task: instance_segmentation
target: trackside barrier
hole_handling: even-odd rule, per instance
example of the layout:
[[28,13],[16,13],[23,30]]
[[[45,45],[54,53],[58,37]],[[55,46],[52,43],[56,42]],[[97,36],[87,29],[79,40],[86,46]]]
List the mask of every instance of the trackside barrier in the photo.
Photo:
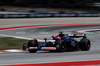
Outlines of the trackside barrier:
[[0,18],[32,18],[45,17],[100,17],[100,13],[40,13],[34,14],[36,13],[32,14],[0,14]]

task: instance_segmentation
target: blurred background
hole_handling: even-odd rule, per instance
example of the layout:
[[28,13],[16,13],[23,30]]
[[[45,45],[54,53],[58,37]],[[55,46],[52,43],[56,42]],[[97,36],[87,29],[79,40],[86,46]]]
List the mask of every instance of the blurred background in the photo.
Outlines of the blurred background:
[[12,12],[16,13],[14,12],[30,13],[77,13],[75,12],[82,13],[96,13],[100,12],[100,0],[0,0],[0,13],[7,13],[5,12],[9,13],[7,12],[14,13]]

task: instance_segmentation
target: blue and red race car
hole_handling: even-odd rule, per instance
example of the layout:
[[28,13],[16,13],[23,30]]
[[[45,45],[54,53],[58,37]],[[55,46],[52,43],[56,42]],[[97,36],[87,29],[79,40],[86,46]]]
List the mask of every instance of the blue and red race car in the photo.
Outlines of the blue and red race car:
[[[86,51],[90,50],[91,44],[90,40],[88,39],[87,38],[86,34],[67,34],[60,32],[60,34],[58,35],[52,36],[53,39],[48,41],[46,38],[44,40],[46,41],[39,45],[38,46],[38,42],[37,39],[31,40],[29,40],[28,45],[24,44],[23,45],[23,50],[27,50],[25,49],[28,48],[28,51],[31,53],[35,53],[39,50],[49,50],[51,52],[61,52],[70,51],[79,50]],[[81,38],[80,41],[75,40],[75,38]]]

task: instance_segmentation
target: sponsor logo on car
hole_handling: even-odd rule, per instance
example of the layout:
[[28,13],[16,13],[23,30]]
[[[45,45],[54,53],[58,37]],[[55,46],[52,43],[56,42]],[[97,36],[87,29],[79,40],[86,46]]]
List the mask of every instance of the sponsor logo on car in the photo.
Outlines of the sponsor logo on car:
[[54,47],[43,47],[40,49],[49,50],[56,50],[56,48]]
[[29,47],[30,51],[32,49],[37,49],[37,47]]

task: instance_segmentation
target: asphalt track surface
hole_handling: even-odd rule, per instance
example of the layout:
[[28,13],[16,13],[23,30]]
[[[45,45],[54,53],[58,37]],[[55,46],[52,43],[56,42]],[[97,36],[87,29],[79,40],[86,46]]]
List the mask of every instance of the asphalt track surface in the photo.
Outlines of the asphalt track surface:
[[[36,53],[30,53],[26,51],[25,52],[11,53],[4,53],[0,54],[0,65],[11,64],[20,64],[35,63],[41,63],[56,62],[61,62],[76,61],[92,60],[100,60],[100,34],[89,34],[87,35],[90,40],[92,44],[90,51],[77,51],[71,52],[55,53],[50,53],[47,51],[39,51]],[[57,32],[63,31],[69,33],[76,33],[76,31],[90,29],[99,29],[100,27],[100,25],[84,25],[78,26],[79,25],[75,26],[62,26],[46,27],[36,27],[16,29],[1,31],[0,30],[0,34],[2,34],[2,36],[8,35],[11,36],[16,36],[28,38],[36,38],[41,39],[46,38],[50,39],[52,35],[55,35],[59,33]]]

